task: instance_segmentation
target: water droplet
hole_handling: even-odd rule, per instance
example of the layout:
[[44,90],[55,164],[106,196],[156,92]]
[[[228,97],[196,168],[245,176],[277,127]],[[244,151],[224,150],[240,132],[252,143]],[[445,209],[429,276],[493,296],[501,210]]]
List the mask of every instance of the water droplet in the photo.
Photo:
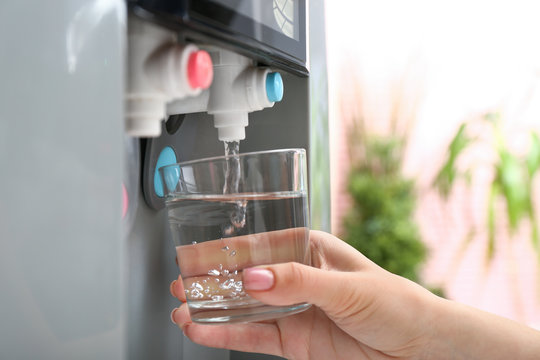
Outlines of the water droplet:
[[223,277],[224,276],[228,276],[229,274],[229,270],[228,269],[224,269],[222,272]]
[[232,250],[229,254],[230,257],[231,255],[231,257],[236,255],[237,251],[236,253],[236,250]]
[[221,295],[214,295],[210,298],[214,301],[218,301],[223,300],[223,296]]
[[198,243],[196,241],[192,241],[191,244],[194,245]]
[[229,250],[229,246],[224,246],[224,247],[220,249],[224,252],[225,252]]
[[218,276],[220,275],[220,271],[216,269],[212,269],[208,271],[208,275],[214,276]]

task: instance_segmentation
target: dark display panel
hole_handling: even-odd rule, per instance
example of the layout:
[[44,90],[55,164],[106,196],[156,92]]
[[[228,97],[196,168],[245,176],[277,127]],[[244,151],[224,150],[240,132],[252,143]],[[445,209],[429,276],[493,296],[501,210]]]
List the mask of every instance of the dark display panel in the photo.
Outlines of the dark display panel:
[[180,35],[187,39],[226,47],[255,59],[268,65],[277,67],[304,76],[308,75],[306,37],[306,0],[179,0],[175,1],[165,0],[130,0],[131,9],[138,15],[178,31]]

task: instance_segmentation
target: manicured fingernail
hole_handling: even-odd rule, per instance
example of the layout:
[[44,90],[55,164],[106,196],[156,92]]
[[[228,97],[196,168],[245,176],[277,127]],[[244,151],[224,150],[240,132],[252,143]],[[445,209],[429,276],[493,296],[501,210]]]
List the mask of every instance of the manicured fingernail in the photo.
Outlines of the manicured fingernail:
[[173,309],[170,315],[171,320],[173,324],[177,325],[177,324],[174,319],[174,315],[175,313],[178,309],[179,308],[174,308],[176,309]]
[[243,285],[246,290],[267,290],[273,287],[274,283],[274,276],[273,272],[267,269],[255,268],[251,268],[243,270]]
[[170,288],[170,292],[172,295],[172,296],[176,297],[175,290],[174,291],[176,283],[177,280],[175,280],[171,283]]

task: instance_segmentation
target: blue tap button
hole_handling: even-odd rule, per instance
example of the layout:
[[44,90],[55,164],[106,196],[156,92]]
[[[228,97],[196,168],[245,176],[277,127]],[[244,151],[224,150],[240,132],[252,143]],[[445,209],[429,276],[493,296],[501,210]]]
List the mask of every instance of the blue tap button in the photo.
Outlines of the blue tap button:
[[[165,147],[161,152],[158,158],[155,169],[154,176],[154,189],[157,196],[162,197],[164,196],[164,190],[162,181],[161,176],[158,169],[164,166],[171,165],[177,163],[177,159],[174,150],[170,147]],[[168,189],[174,189],[178,181],[179,175],[178,171],[166,171],[166,181]]]
[[281,101],[283,97],[284,89],[282,78],[279,72],[272,72],[267,74],[266,79],[266,87],[267,97],[270,102],[277,102]]

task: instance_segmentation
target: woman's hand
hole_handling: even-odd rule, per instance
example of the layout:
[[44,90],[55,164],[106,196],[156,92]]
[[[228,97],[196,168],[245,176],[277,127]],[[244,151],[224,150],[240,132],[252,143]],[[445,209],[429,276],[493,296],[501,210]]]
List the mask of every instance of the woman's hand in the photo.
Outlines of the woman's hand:
[[204,325],[192,323],[190,319],[181,279],[171,284],[171,292],[184,303],[172,313],[173,320],[191,340],[202,345],[243,351],[273,354],[292,359],[374,359],[419,358],[429,345],[435,313],[431,310],[439,299],[416,284],[383,270],[344,242],[325,232],[310,231],[312,267],[294,263],[261,266],[243,270],[244,287],[250,296],[270,305],[288,305],[305,302],[315,305],[305,312],[267,322],[223,325]]
[[[540,360],[540,332],[513,321],[437,297],[416,284],[380,268],[347,244],[327,233],[312,231],[310,235],[313,267],[290,263],[252,267],[243,271],[244,287],[251,297],[271,305],[288,305],[306,302],[315,305],[301,313],[267,322],[223,325],[204,325],[192,323],[185,303],[170,315],[192,341],[203,345],[243,351],[273,354],[292,359],[491,359]],[[171,292],[184,302],[185,298],[181,279],[171,284]]]

